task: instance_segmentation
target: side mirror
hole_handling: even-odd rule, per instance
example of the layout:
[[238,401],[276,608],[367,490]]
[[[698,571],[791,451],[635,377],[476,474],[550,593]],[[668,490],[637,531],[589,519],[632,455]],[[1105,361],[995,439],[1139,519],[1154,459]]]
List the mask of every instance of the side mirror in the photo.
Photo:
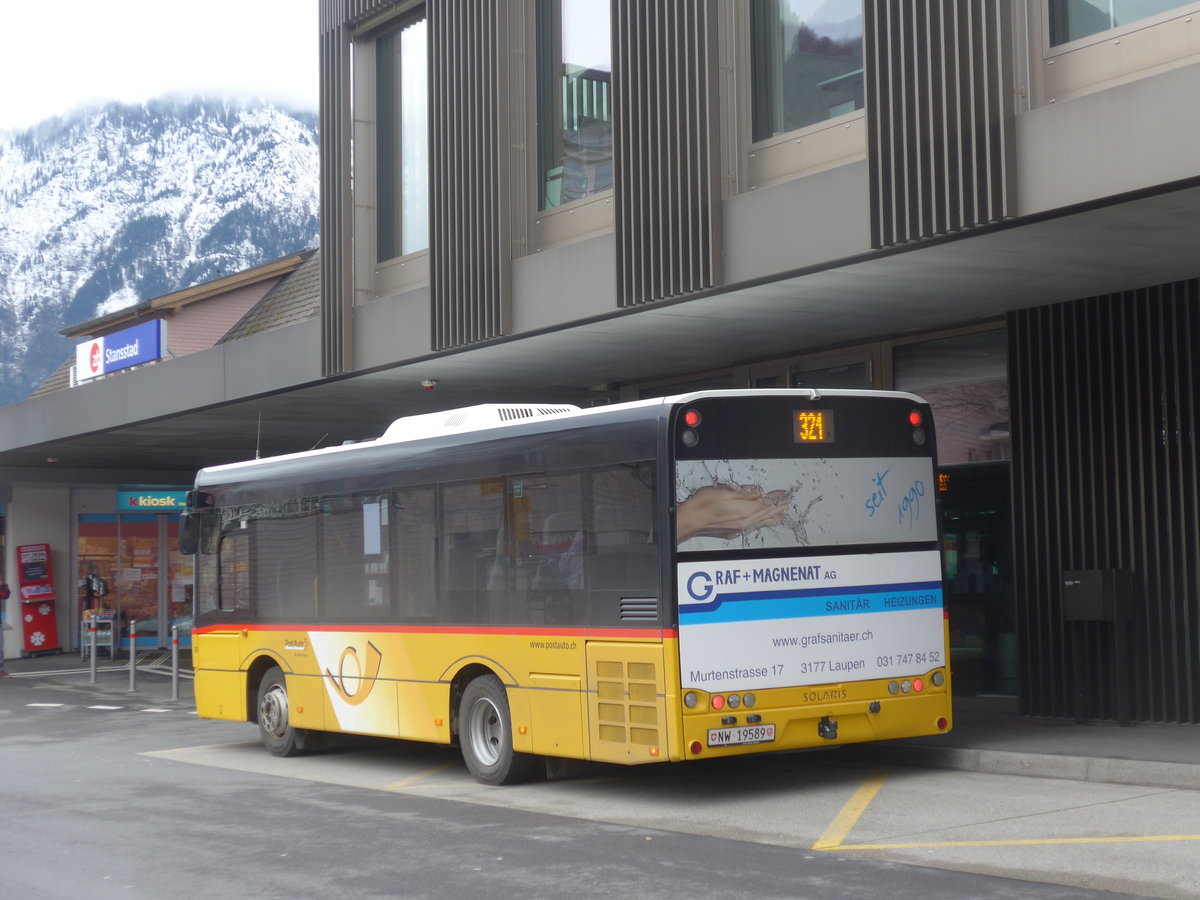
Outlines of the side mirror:
[[219,515],[213,512],[185,512],[181,515],[180,530],[178,543],[181,554],[188,556],[194,555],[198,552],[210,556],[216,552],[219,533]]
[[178,542],[178,547],[181,554],[187,556],[195,555],[198,549],[201,515],[190,512],[185,512],[181,514]]
[[220,517],[218,513],[208,512],[201,515],[200,530],[200,551],[205,555],[213,555],[217,553],[220,533]]

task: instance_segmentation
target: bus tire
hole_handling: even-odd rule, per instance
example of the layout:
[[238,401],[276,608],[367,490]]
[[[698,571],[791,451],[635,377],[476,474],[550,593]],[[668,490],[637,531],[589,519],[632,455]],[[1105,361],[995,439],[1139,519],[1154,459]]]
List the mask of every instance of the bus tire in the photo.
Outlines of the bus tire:
[[505,688],[497,677],[489,674],[475,678],[468,684],[461,697],[459,708],[459,743],[465,765],[478,782],[491,785],[506,785],[530,780],[538,774],[542,762],[538,757],[514,751],[512,740],[512,721]]
[[290,726],[290,709],[285,676],[281,668],[275,665],[265,672],[259,686],[257,698],[257,718],[261,739],[267,750],[276,756],[287,757],[298,755],[306,749],[306,733]]

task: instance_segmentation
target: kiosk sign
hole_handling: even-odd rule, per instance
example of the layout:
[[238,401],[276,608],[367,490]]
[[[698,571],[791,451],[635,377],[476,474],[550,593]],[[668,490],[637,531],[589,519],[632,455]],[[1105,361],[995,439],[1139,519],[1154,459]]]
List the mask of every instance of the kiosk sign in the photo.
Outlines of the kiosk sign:
[[116,491],[116,501],[117,509],[122,512],[138,511],[149,512],[164,512],[181,511],[186,508],[186,490],[177,491],[154,489],[124,489]]
[[112,334],[95,338],[76,346],[76,381],[80,382],[123,369],[162,358],[166,349],[166,322],[162,319],[155,319]]

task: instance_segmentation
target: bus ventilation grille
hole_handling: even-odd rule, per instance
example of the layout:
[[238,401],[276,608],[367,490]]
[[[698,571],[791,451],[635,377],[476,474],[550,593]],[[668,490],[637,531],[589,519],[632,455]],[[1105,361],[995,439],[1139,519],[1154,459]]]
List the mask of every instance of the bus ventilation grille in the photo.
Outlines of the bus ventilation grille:
[[554,416],[579,412],[579,407],[570,404],[552,405],[520,404],[481,404],[475,406],[452,410],[410,416],[395,420],[381,436],[380,441],[404,441],[449,434],[460,433]]
[[657,705],[656,671],[654,664],[631,661],[627,663],[617,660],[597,661],[596,670],[598,735],[601,740],[619,743],[629,743],[646,746],[660,745]]
[[620,609],[619,616],[621,621],[656,621],[658,616],[657,599],[652,597],[648,598],[624,598],[620,598]]
[[511,406],[507,407],[499,407],[496,412],[501,421],[512,421],[536,418],[574,411],[578,407],[571,406],[549,407]]

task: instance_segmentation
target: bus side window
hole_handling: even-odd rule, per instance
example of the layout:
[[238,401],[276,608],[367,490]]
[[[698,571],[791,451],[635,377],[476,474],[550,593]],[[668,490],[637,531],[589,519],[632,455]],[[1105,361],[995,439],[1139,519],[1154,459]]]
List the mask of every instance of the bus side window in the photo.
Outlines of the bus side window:
[[507,622],[503,569],[497,573],[497,546],[502,537],[503,479],[484,479],[473,482],[443,485],[439,488],[441,519],[438,544],[441,549],[441,580],[444,614],[449,622],[479,624]]
[[379,620],[390,616],[387,577],[387,556],[385,552],[385,508],[375,495],[328,497],[321,500],[320,531],[320,589],[321,615],[335,621]]
[[286,515],[255,520],[252,524],[254,592],[258,616],[269,621],[282,621],[311,619],[316,616],[315,588],[317,580],[317,516],[314,508],[307,506]]
[[[233,530],[223,535],[219,545],[219,608],[223,610],[247,610],[251,608],[249,584],[249,558],[250,536],[247,530]],[[236,522],[233,527],[238,529]]]
[[513,621],[530,624],[577,625],[587,622],[585,595],[587,564],[590,541],[584,524],[582,474],[577,471],[564,474],[519,476],[511,479],[510,506],[514,533],[525,537],[514,560],[516,569],[513,584]]
[[401,621],[425,620],[433,618],[436,612],[436,548],[437,526],[434,489],[430,488],[410,488],[396,491],[392,499],[392,509],[389,515],[392,553],[396,575],[396,612]]
[[[643,596],[658,596],[660,588],[660,551],[654,526],[654,466],[649,461],[596,469],[591,474],[595,551],[591,558],[591,587],[598,591],[615,591]],[[601,607],[596,608],[601,620],[593,624],[609,624]]]

